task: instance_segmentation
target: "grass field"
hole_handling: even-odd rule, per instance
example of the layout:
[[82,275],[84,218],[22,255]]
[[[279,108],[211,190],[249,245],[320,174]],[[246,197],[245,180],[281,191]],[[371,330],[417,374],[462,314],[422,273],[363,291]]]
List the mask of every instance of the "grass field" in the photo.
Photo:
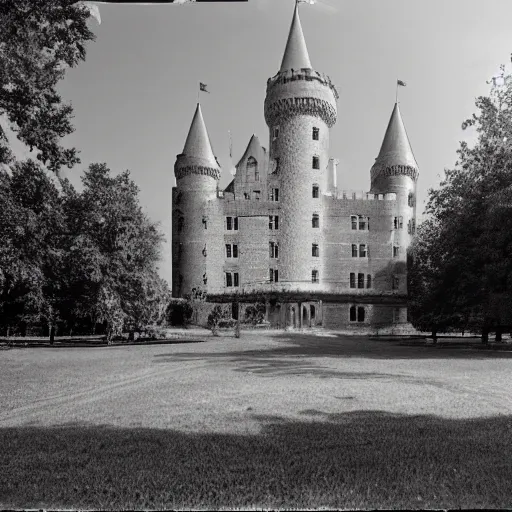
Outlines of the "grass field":
[[269,508],[441,508],[512,508],[512,352],[484,351],[458,346],[427,347],[422,344],[377,341],[359,337],[300,335],[267,335],[260,333],[241,338],[207,338],[201,343],[143,346],[22,348],[0,351],[0,508],[60,508],[119,509],[264,507]]

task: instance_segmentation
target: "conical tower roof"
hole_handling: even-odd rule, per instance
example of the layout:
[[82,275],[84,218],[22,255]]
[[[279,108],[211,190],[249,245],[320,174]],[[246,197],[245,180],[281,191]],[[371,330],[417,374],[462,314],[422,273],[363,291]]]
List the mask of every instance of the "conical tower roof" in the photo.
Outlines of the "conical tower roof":
[[405,127],[399,109],[398,103],[395,103],[379,154],[373,167],[375,169],[383,169],[397,165],[409,166],[418,169],[418,165],[415,159]]
[[296,3],[293,17],[284,54],[281,65],[280,72],[283,72],[291,69],[298,70],[305,68],[313,69],[312,68],[299,16],[298,3]]
[[210,140],[203,117],[200,105],[198,102],[196,109],[188,134],[182,154],[186,156],[197,158],[202,160],[210,166],[214,168],[218,168],[218,164],[215,156],[213,152]]

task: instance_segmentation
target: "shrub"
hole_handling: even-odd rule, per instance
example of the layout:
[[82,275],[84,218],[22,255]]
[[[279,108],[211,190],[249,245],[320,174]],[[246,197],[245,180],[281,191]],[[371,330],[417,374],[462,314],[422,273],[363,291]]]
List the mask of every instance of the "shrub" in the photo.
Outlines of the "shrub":
[[226,311],[220,305],[216,305],[211,312],[208,317],[207,324],[208,328],[211,330],[213,335],[217,335],[217,331],[219,327],[219,322],[228,320],[228,315]]
[[190,322],[193,312],[193,308],[189,301],[177,300],[171,300],[167,308],[166,315],[166,319],[169,325],[176,326],[183,326]]

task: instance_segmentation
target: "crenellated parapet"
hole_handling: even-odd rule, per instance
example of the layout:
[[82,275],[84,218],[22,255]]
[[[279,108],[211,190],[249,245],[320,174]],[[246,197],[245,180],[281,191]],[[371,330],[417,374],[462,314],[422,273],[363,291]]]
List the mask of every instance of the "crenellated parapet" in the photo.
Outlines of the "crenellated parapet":
[[175,171],[175,176],[177,180],[181,179],[187,176],[193,175],[197,175],[210,176],[216,180],[220,180],[220,170],[217,168],[210,167],[199,165],[189,165],[185,166],[176,166]]
[[417,181],[419,174],[418,168],[408,165],[402,165],[398,164],[384,167],[378,166],[372,167],[371,172],[371,178],[372,182],[377,179],[382,177],[401,176],[405,176],[411,178],[415,182]]
[[338,98],[338,94],[334,86],[328,77],[309,69],[304,69],[299,72],[292,70],[279,73],[268,81],[264,112],[266,121],[269,126],[276,124],[279,120],[287,120],[299,115],[306,115],[319,118],[330,128],[336,123],[337,117],[336,101]]

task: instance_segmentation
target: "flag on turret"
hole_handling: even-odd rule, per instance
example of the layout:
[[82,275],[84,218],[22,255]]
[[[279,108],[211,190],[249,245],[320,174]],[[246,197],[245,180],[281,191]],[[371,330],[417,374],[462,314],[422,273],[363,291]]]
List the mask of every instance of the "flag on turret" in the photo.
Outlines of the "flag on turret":
[[200,83],[200,90],[201,92],[205,92],[209,93],[209,91],[207,89],[207,84],[205,84],[201,82]]
[[404,86],[405,88],[406,84],[405,82],[401,80],[397,80],[397,85],[400,86]]

